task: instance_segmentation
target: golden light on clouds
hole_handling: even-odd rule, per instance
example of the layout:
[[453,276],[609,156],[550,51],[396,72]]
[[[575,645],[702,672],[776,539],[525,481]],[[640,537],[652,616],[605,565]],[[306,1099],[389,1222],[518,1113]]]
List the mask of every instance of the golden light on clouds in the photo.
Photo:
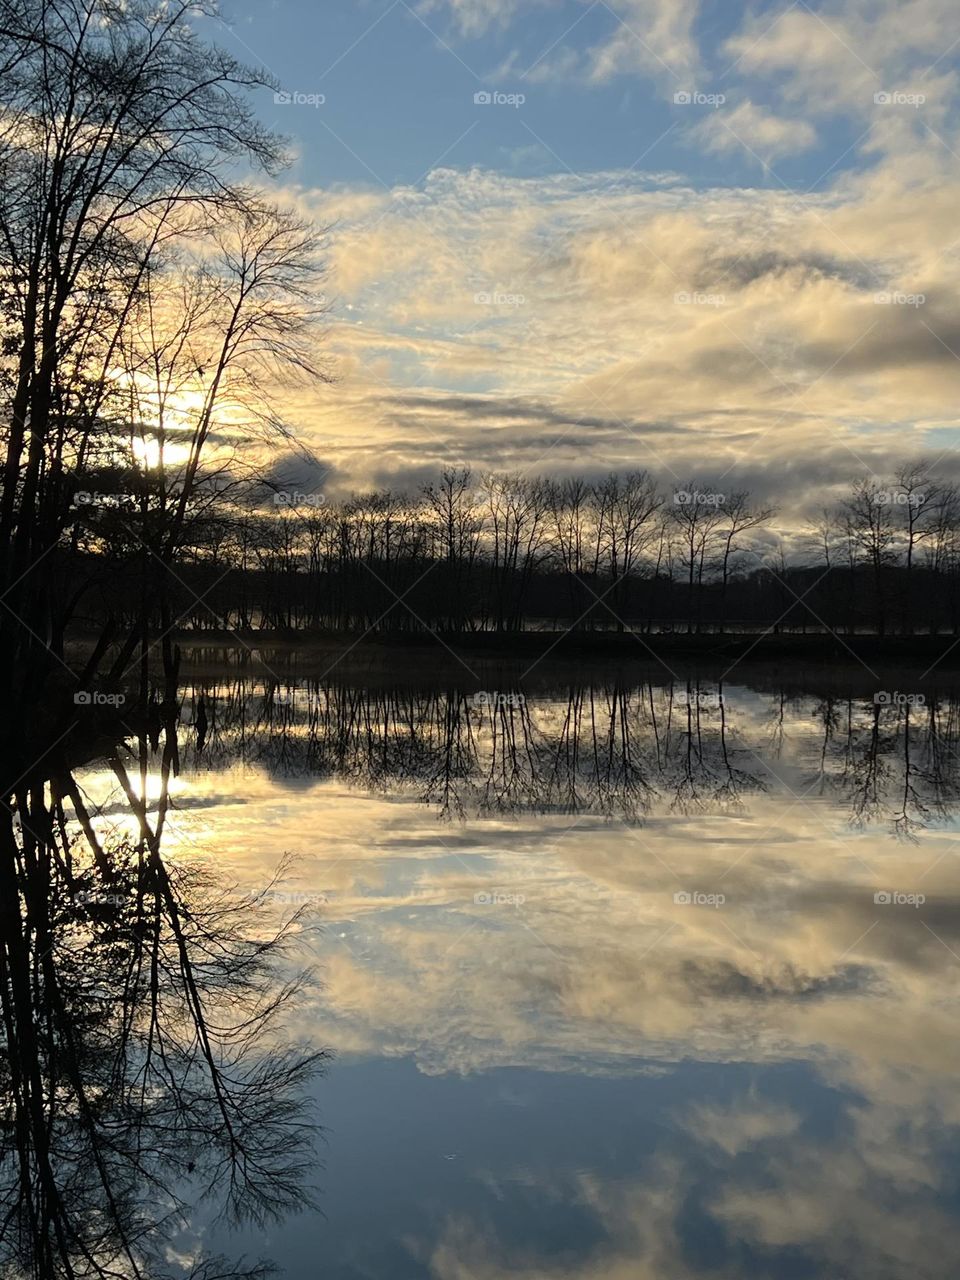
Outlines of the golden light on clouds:
[[[435,171],[414,201],[400,191],[375,196],[339,225],[331,242],[331,294],[350,301],[350,311],[335,310],[327,341],[340,375],[337,387],[289,405],[314,450],[332,463],[344,483],[419,476],[450,461],[555,472],[644,465],[670,480],[695,466],[783,492],[784,468],[811,492],[790,495],[799,505],[817,503],[813,487],[836,485],[897,452],[952,449],[960,374],[959,266],[952,215],[960,188],[930,151],[888,158],[870,173],[805,196],[771,189],[692,190],[675,177],[608,174],[515,179],[477,171]],[[294,192],[297,200],[323,208],[324,193]]]

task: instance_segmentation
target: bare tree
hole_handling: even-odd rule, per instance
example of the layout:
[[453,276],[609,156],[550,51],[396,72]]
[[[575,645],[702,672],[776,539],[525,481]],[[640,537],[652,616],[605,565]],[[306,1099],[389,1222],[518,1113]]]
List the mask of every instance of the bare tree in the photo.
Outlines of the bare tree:
[[605,564],[610,586],[607,591],[609,610],[615,617],[618,631],[623,631],[625,627],[623,616],[626,606],[630,581],[637,575],[647,551],[657,537],[657,527],[653,517],[663,504],[654,480],[644,470],[624,474],[612,473],[594,489],[593,498],[597,522],[597,549]]
[[681,489],[675,491],[670,512],[679,534],[679,549],[687,581],[687,634],[700,629],[699,608],[695,619],[694,600],[702,597],[696,588],[702,588],[705,569],[712,557],[723,521],[721,506],[724,495],[709,492],[697,481],[691,480]]
[[170,252],[174,239],[204,230],[212,212],[242,206],[246,196],[225,179],[230,164],[240,158],[272,168],[283,154],[275,138],[257,123],[242,93],[268,80],[194,37],[190,19],[207,6],[181,2],[158,7],[141,0],[119,7],[92,0],[68,4],[4,3],[0,23],[0,61],[7,65],[0,125],[0,268],[6,297],[8,350],[16,352],[10,383],[0,502],[0,578],[26,628],[17,633],[5,626],[2,641],[8,663],[49,630],[50,592],[41,573],[25,589],[23,573],[55,544],[68,521],[73,489],[65,475],[111,447],[111,423],[120,420],[124,409],[116,378],[119,340],[140,300],[147,274]]
[[722,633],[725,627],[727,595],[731,568],[736,554],[741,548],[740,539],[744,533],[766,524],[777,513],[774,506],[752,506],[749,491],[737,491],[726,495],[720,510],[721,518],[719,530],[721,581],[720,616],[719,626]]
[[886,571],[895,559],[896,530],[889,490],[879,481],[862,479],[855,483],[849,496],[842,505],[845,530],[854,553],[871,568],[873,579],[875,620],[878,634],[885,635],[888,621]]
[[913,630],[914,603],[913,572],[916,551],[923,542],[934,534],[940,491],[929,474],[928,467],[922,463],[915,462],[903,465],[898,471],[892,494],[905,526],[906,544],[902,612],[902,632],[910,635]]

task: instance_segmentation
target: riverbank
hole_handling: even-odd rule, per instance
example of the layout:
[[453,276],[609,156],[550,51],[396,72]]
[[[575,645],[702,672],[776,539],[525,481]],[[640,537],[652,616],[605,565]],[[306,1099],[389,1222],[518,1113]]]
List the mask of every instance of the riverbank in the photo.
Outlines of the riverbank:
[[378,632],[374,633],[256,631],[212,631],[180,631],[174,638],[182,650],[234,645],[318,655],[358,651],[369,655],[397,653],[409,658],[418,651],[484,657],[495,656],[516,659],[596,659],[635,660],[700,658],[714,661],[774,661],[798,658],[821,662],[902,662],[916,668],[947,663],[960,667],[960,637],[942,635],[904,636],[798,634],[697,634],[623,632],[532,631],[522,632],[447,633]]
[[[673,680],[791,688],[799,682],[813,683],[826,694],[841,690],[864,698],[880,691],[932,691],[940,684],[953,684],[960,669],[960,641],[948,636],[893,637],[801,635],[641,635],[628,633],[490,633],[466,635],[234,632],[182,630],[173,637],[181,655],[181,673],[198,679],[215,678],[232,671],[268,681],[307,680],[386,687],[391,685],[480,689],[526,688],[530,693],[583,677],[658,683]],[[75,635],[67,657],[79,666],[94,638]],[[159,674],[159,646],[154,646],[150,663]]]

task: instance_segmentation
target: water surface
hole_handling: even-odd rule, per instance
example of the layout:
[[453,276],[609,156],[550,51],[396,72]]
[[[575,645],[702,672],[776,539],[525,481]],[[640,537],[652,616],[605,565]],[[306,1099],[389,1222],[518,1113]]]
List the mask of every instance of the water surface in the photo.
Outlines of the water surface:
[[[600,676],[538,690],[328,685],[231,673],[186,686],[181,767],[164,845],[168,859],[214,859],[235,877],[238,892],[302,914],[299,941],[323,981],[296,1009],[297,1034],[336,1055],[316,1090],[326,1131],[317,1175],[323,1209],[240,1243],[272,1257],[293,1277],[575,1280],[945,1277],[959,1248],[957,1059],[960,922],[956,819],[960,780],[960,701],[949,687],[878,704],[861,679],[728,685],[639,683]],[[90,769],[83,786],[104,805],[101,826],[116,829],[128,820],[107,774]],[[228,1238],[199,1214],[195,1229],[215,1244]],[[208,724],[201,750],[193,726],[201,694]]]

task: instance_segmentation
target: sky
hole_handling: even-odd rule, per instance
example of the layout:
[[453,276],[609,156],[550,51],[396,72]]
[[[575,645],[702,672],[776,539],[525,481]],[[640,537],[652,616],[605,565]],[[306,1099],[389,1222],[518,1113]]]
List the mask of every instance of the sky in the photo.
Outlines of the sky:
[[957,110],[960,15],[955,0],[762,0],[323,0],[236,0],[209,33],[238,57],[270,69],[282,89],[256,99],[263,119],[290,137],[294,162],[276,183],[278,196],[328,227],[325,358],[336,382],[289,397],[289,416],[337,491],[370,485],[417,486],[447,464],[559,475],[647,467],[674,488],[693,478],[769,496],[799,516],[832,500],[858,475],[882,474],[904,458],[924,457],[938,475],[956,475],[960,378],[960,115]]

